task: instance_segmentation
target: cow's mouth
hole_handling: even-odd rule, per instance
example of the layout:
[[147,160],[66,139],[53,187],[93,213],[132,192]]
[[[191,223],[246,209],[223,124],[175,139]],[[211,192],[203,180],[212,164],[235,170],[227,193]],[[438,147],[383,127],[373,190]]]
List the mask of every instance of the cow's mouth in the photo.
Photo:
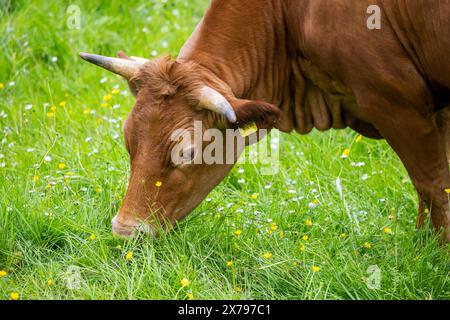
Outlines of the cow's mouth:
[[136,223],[132,224],[127,224],[120,221],[117,216],[112,219],[112,232],[114,236],[127,239],[134,238],[140,233],[148,235],[152,237],[156,237],[157,233],[150,225],[144,222],[140,222],[136,221]]

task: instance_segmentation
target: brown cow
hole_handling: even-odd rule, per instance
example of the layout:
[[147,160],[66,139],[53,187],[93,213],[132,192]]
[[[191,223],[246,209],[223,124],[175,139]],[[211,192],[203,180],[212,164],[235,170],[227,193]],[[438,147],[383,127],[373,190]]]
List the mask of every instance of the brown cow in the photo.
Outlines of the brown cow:
[[[164,58],[149,61],[120,54],[118,59],[81,53],[82,58],[125,77],[137,99],[124,127],[126,143],[131,159],[131,175],[128,190],[119,213],[113,220],[113,233],[124,236],[132,236],[138,228],[153,233],[158,221],[167,229],[194,209],[231,169],[233,165],[172,165],[169,155],[174,143],[168,137],[177,128],[192,129],[194,120],[201,120],[206,128],[224,129],[253,121],[261,128],[276,128],[285,132],[296,131],[304,135],[314,128],[321,130],[350,127],[369,138],[385,138],[404,163],[419,194],[418,228],[423,225],[428,210],[435,229],[443,228],[445,238],[450,241],[450,222],[449,199],[445,189],[450,188],[450,176],[446,151],[450,143],[449,115],[450,95],[450,0],[411,1],[404,0],[213,0],[206,14],[175,60]],[[380,29],[368,28],[369,8],[375,3],[380,12]],[[157,181],[163,182],[162,186],[154,186]]]

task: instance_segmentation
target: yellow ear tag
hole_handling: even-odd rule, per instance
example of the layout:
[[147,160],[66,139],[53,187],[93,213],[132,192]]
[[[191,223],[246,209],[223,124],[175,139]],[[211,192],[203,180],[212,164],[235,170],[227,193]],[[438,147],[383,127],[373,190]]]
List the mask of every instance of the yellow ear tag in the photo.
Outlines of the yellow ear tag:
[[258,128],[255,122],[250,122],[252,123],[249,123],[244,126],[239,128],[239,131],[242,137],[246,137],[252,134],[257,132],[258,130]]

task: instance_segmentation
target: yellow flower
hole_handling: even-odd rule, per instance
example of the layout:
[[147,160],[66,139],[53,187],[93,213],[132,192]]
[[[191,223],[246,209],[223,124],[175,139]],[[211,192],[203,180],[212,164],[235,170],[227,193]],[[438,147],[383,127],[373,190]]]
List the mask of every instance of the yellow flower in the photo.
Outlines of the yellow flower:
[[155,184],[156,187],[159,188],[161,187],[163,183],[160,181],[156,181]]
[[106,102],[112,99],[112,95],[108,94],[109,95],[105,95],[103,98],[104,101]]
[[233,265],[233,260],[229,260],[228,262],[227,260],[226,266],[228,267],[232,267]]
[[90,233],[89,240],[93,240],[92,241],[96,239],[96,236],[93,232],[91,235]]
[[312,271],[315,273],[320,271],[322,269],[318,266],[312,266]]
[[259,194],[257,193],[253,193],[251,196],[251,198],[255,200],[258,199]]
[[63,101],[59,103],[59,106],[64,107],[65,106],[67,102],[65,101]]
[[242,288],[238,287],[235,288],[235,289],[237,293],[241,293],[242,292]]
[[101,193],[102,192],[102,188],[100,187],[98,187],[94,190],[98,193]]
[[132,251],[128,251],[125,256],[125,260],[128,261],[130,261],[133,257],[133,253]]
[[242,230],[237,230],[233,233],[237,236],[240,236],[242,234]]
[[317,205],[319,204],[319,200],[318,199],[314,199],[312,202],[312,204]]
[[86,115],[90,114],[91,110],[88,108],[84,110],[83,109],[83,114]]
[[277,223],[272,223],[270,228],[272,231],[276,231],[278,228],[276,224]]
[[267,252],[263,254],[263,256],[265,259],[269,259],[272,258],[273,254],[269,252]]
[[384,229],[384,233],[387,234],[392,234],[392,229],[388,227],[385,227]]
[[65,169],[66,165],[65,163],[59,163],[58,166],[58,168],[62,170],[63,169]]
[[363,246],[367,249],[370,249],[372,246],[370,242],[365,242]]
[[444,191],[448,194],[450,194],[450,188],[446,188]]
[[111,93],[115,95],[120,93],[120,89],[116,88],[117,89],[113,89]]
[[346,159],[344,158],[348,158],[350,154],[350,149],[346,148],[345,150],[344,148],[343,154],[342,152],[341,158]]
[[308,235],[304,235],[302,238],[303,241],[307,241],[309,238],[309,236]]
[[50,279],[47,281],[47,285],[50,286],[54,285],[54,280]]
[[279,237],[282,238],[284,237],[284,232],[281,230],[279,233]]
[[101,106],[102,108],[106,108],[110,105],[107,103],[102,103]]
[[424,211],[425,214],[429,214],[429,210],[427,207]]
[[194,298],[194,296],[192,292],[189,292],[187,295],[187,296],[189,300],[193,300]]
[[48,112],[47,115],[48,118],[51,118],[55,116],[55,113],[53,112]]
[[312,220],[308,219],[305,221],[305,225],[308,226],[312,226],[313,224]]
[[40,177],[38,175],[34,175],[33,178],[33,182],[36,182],[40,180]]
[[181,286],[184,287],[189,287],[190,283],[189,279],[185,278],[183,278],[180,282]]
[[13,300],[19,300],[19,297],[20,299],[19,293],[15,292],[11,292],[10,294],[10,298]]
[[269,235],[273,234],[273,231],[272,230],[268,230],[267,232]]
[[57,109],[56,106],[51,106],[50,110],[53,112],[56,112]]
[[4,84],[2,83],[0,83],[0,89],[3,89],[4,88]]
[[360,134],[360,136],[359,134],[355,140],[355,143],[359,143],[362,139],[364,137]]
[[8,274],[6,271],[2,270],[0,270],[0,278],[7,276]]
[[305,246],[306,245],[302,244],[300,246],[300,251],[303,252],[305,251]]
[[345,238],[347,236],[346,233],[342,233],[340,236],[341,238]]

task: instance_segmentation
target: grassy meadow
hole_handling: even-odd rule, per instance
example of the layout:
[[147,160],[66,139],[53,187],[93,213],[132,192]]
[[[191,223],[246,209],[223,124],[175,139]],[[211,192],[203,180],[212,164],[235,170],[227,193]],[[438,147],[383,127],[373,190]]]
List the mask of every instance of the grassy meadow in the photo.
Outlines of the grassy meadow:
[[[448,247],[440,246],[430,227],[416,232],[416,194],[400,161],[385,142],[361,138],[351,130],[314,132],[307,136],[281,134],[280,167],[278,175],[266,176],[261,174],[259,165],[238,165],[232,172],[187,219],[179,223],[172,232],[157,239],[139,238],[127,241],[114,238],[111,233],[111,219],[119,208],[126,189],[130,162],[123,142],[122,124],[134,102],[126,84],[118,77],[82,61],[78,56],[79,50],[113,56],[119,49],[136,56],[153,57],[167,52],[175,56],[203,14],[208,0],[86,1],[0,0],[0,299],[450,299],[450,256]],[[73,3],[80,8],[80,29],[73,28],[73,15],[66,12]]]

